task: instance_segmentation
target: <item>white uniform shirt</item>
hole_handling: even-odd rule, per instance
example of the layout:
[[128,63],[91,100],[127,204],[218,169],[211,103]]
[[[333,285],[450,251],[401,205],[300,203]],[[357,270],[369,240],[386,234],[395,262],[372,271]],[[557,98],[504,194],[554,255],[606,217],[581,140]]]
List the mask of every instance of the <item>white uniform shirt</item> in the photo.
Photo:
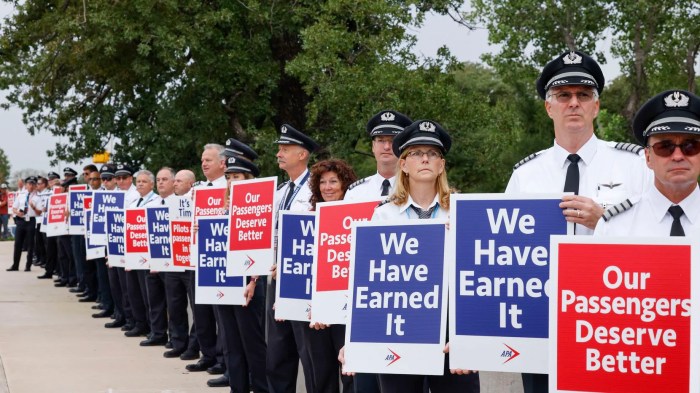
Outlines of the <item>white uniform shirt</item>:
[[[43,192],[36,191],[30,198],[30,200],[33,204],[36,209],[43,210],[44,204],[44,199]],[[36,221],[37,225],[41,224],[41,219],[43,216],[43,212],[37,213],[33,211],[33,216],[38,218]],[[29,210],[34,210],[30,206]]]
[[[657,187],[651,187],[630,209],[615,216],[606,223],[602,218],[596,226],[595,235],[608,236],[669,236],[673,219],[667,209],[674,204],[658,191]],[[692,232],[700,231],[700,188],[696,186],[695,190],[691,194],[678,204],[685,211],[680,220],[686,236]]]
[[[382,204],[376,208],[372,217],[372,220],[385,220],[402,219],[406,220],[413,219],[419,219],[415,211],[409,206],[413,206],[422,209],[418,204],[414,202],[410,195],[409,195],[406,203],[399,206],[392,202],[389,202]],[[433,218],[445,219],[445,223],[449,218],[449,212],[445,209],[438,206],[431,217]],[[437,193],[430,207],[437,205],[439,205],[439,197]]]
[[[289,181],[282,184],[275,193],[276,206],[275,217],[278,217],[279,210],[300,211],[310,211],[311,207],[310,201],[312,194],[309,184],[310,176],[306,175],[310,173],[307,168],[299,177],[292,180],[295,184],[295,188],[292,193],[293,197],[287,209],[283,206],[287,196],[289,189],[290,182]],[[305,179],[304,184],[299,186],[303,179]]]
[[140,195],[136,189],[135,185],[132,184],[129,188],[129,189],[125,191],[125,195],[124,199],[125,207],[133,207],[130,205],[134,204],[134,207],[140,196]]
[[389,194],[386,196],[381,196],[382,185],[385,178],[378,173],[362,179],[350,185],[344,197],[344,200],[361,201],[379,200],[387,197],[392,194],[395,188],[396,176],[392,177],[388,179],[390,183]]
[[[227,181],[225,177],[226,176],[222,176],[212,181],[207,180],[203,182],[199,185],[201,186],[206,187],[226,187],[227,185]],[[213,186],[208,186],[208,185],[211,181],[212,185]]]
[[131,208],[142,207],[152,206],[156,206],[156,203],[160,203],[160,197],[151,190],[147,195],[143,197],[143,199],[139,206],[139,201],[142,197],[138,193],[138,198],[132,201],[127,207]]
[[18,192],[14,199],[13,208],[19,211],[25,211],[24,219],[26,220],[32,217],[36,217],[36,213],[34,211],[29,205],[28,201],[36,195],[35,192],[30,195],[27,189],[23,188],[22,190]]
[[[605,207],[615,205],[627,199],[639,198],[642,193],[653,186],[653,172],[647,168],[643,154],[638,154],[614,148],[617,143],[601,141],[594,134],[589,141],[581,147],[577,153],[581,158],[579,165],[579,173],[580,179],[579,194],[592,199]],[[506,194],[523,193],[542,193],[563,192],[569,162],[567,158],[570,153],[555,142],[553,146],[543,151],[536,157],[524,163],[514,170],[506,189]],[[577,235],[591,235],[593,231],[579,224],[576,231]]]

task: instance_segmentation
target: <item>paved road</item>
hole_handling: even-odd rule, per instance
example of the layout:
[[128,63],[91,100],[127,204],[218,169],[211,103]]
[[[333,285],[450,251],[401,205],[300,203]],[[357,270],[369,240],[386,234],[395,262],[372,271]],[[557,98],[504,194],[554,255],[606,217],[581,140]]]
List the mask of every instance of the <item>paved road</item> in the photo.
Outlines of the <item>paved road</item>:
[[[44,272],[36,267],[30,272],[5,272],[11,264],[12,242],[0,242],[0,393],[32,393],[43,392],[66,393],[164,393],[225,392],[225,388],[208,388],[205,381],[212,377],[205,373],[191,373],[185,370],[186,361],[162,358],[164,347],[139,347],[140,338],[126,338],[119,329],[104,329],[106,319],[92,319],[91,303],[81,303],[64,288],[54,288],[52,280],[39,280],[35,277]],[[482,373],[482,393],[522,393],[519,374]]]

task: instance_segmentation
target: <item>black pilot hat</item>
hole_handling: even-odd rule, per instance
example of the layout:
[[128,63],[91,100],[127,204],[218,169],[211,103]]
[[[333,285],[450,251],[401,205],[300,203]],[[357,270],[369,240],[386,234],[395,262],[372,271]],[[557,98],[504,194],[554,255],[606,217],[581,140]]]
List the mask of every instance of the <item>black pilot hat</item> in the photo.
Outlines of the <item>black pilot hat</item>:
[[51,171],[49,173],[48,171],[47,178],[50,180],[60,179],[60,175],[58,173]]
[[63,170],[64,177],[67,176],[77,176],[78,173],[73,169],[69,167],[65,167]]
[[225,148],[224,153],[227,157],[237,156],[245,158],[252,161],[258,158],[258,154],[248,145],[237,140],[233,138],[228,138],[225,144]]
[[100,168],[99,173],[101,178],[106,177],[111,177],[115,176],[116,170],[116,166],[113,164],[105,164]]
[[32,183],[36,184],[38,180],[36,176],[28,176],[28,177],[24,179],[24,183]]
[[392,148],[395,155],[399,157],[406,148],[413,145],[431,145],[439,147],[443,154],[446,154],[450,149],[452,141],[448,133],[436,122],[429,120],[418,120],[407,127],[395,137],[392,144]]
[[280,128],[279,133],[280,131],[279,139],[273,143],[279,144],[296,145],[300,146],[312,153],[319,149],[320,146],[312,139],[288,124],[283,124]]
[[669,90],[652,97],[638,111],[633,121],[633,129],[636,139],[646,147],[649,136],[662,133],[682,133],[700,135],[700,97],[687,91],[681,90]]
[[367,124],[366,128],[367,132],[371,138],[381,135],[396,136],[412,123],[412,120],[403,114],[399,112],[391,110],[383,110],[373,116]]
[[598,64],[594,59],[582,52],[576,51],[572,51],[564,53],[550,62],[543,68],[542,72],[536,82],[537,92],[542,99],[546,99],[546,92],[552,87],[570,85],[582,85],[596,88],[599,95],[601,94],[605,83],[605,79],[602,70]]
[[133,170],[129,165],[125,164],[117,164],[114,172],[115,176],[133,176]]
[[260,171],[258,167],[252,162],[246,159],[236,156],[231,156],[226,158],[226,166],[225,173],[249,173],[256,177],[260,176]]

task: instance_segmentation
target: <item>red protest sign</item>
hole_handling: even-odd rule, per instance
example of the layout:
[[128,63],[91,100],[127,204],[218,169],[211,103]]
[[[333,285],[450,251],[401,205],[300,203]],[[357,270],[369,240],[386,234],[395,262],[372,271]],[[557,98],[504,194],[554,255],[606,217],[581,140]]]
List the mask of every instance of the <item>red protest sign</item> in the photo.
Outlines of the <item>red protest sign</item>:
[[697,317],[691,315],[691,293],[697,292],[691,285],[692,247],[689,240],[647,239],[640,241],[633,239],[589,239],[553,237],[551,276],[555,298],[550,301],[550,391],[603,392],[623,392],[696,391],[698,375],[694,369],[691,374],[691,354],[697,347],[691,350],[691,323],[697,326]]
[[127,269],[149,269],[148,237],[147,233],[146,208],[130,208],[125,210],[125,256]]
[[234,230],[230,230],[229,239],[229,251],[265,249],[272,249],[273,213],[273,202],[276,189],[276,178],[260,180],[256,180],[231,183],[230,226]]
[[61,194],[51,195],[50,198],[48,214],[48,224],[56,224],[65,223],[66,219],[64,212],[67,202],[68,194]]
[[92,197],[87,197],[87,196],[83,198],[83,202],[84,210],[88,210],[92,209]]
[[174,220],[170,222],[171,240],[171,251],[173,258],[173,266],[182,267],[188,269],[193,268],[190,261],[190,240],[192,235],[191,232],[192,222],[187,220]]
[[226,189],[222,188],[206,187],[208,188],[198,188],[194,189],[194,217],[215,216],[226,215],[226,207],[224,201]]
[[351,243],[351,222],[356,221],[368,221],[372,216],[379,201],[371,201],[358,203],[346,202],[317,203],[317,240],[315,288],[317,292],[343,290],[348,290],[348,277]]
[[70,185],[69,187],[69,191],[84,191],[88,190],[88,188],[86,184],[79,184],[75,185]]

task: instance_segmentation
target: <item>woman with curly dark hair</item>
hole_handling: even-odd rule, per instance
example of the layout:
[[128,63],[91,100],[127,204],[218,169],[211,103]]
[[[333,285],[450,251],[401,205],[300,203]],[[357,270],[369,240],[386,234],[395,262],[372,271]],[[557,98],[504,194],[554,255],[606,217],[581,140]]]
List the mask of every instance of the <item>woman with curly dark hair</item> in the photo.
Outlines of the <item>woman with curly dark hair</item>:
[[[345,325],[326,325],[318,323],[313,323],[304,332],[304,339],[311,354],[314,383],[316,392],[340,393],[339,376],[342,382],[344,392],[353,392],[353,377],[340,375],[340,366],[337,359],[340,348],[344,346]],[[328,202],[342,200],[350,184],[356,181],[357,177],[354,171],[345,161],[337,159],[328,159],[317,163],[311,167],[309,185],[312,191],[311,204],[311,210],[316,210],[317,202]]]
[[317,202],[326,202],[342,200],[349,185],[356,181],[357,177],[353,169],[345,161],[338,159],[328,159],[319,162],[312,166],[310,181],[309,185],[312,191],[312,196],[310,201],[312,206],[311,210],[315,211]]

